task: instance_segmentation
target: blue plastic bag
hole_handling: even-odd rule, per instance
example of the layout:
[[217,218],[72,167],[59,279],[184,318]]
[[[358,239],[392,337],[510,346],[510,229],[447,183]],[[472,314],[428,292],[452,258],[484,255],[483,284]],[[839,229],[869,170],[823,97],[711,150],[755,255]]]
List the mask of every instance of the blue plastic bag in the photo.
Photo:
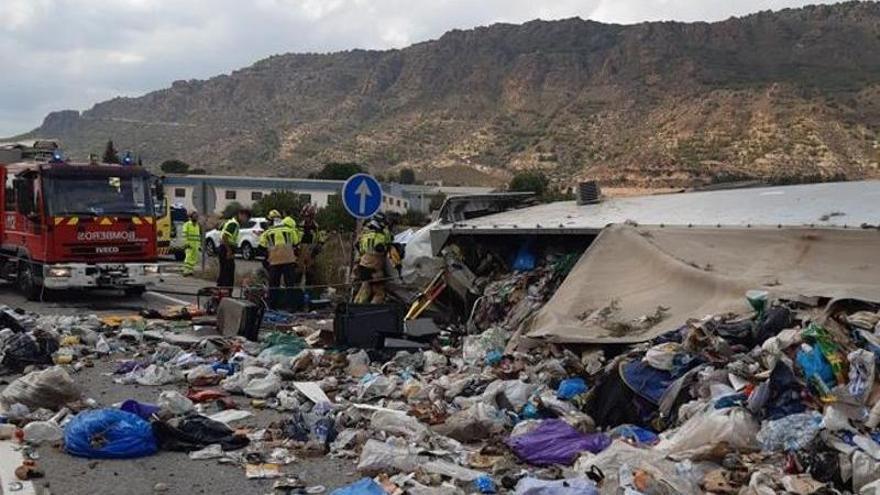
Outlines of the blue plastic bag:
[[818,346],[814,346],[806,351],[807,345],[797,352],[796,360],[808,382],[822,395],[829,393],[830,389],[836,385],[836,381],[833,370],[831,365],[824,356]]
[[514,272],[522,272],[534,270],[536,265],[536,257],[530,242],[520,246],[513,263],[512,268]]
[[158,450],[157,444],[150,423],[131,413],[115,409],[101,409],[79,413],[64,429],[65,450],[70,454],[79,457],[109,459],[120,459],[140,457],[155,454]]
[[635,425],[625,424],[616,427],[608,432],[612,438],[621,438],[636,445],[651,445],[656,444],[659,440],[658,435],[652,431]]
[[352,484],[337,489],[331,492],[330,495],[387,495],[383,488],[371,478],[362,478],[362,479]]
[[583,378],[576,377],[563,380],[560,384],[557,391],[557,396],[559,399],[568,400],[586,392],[588,388]]

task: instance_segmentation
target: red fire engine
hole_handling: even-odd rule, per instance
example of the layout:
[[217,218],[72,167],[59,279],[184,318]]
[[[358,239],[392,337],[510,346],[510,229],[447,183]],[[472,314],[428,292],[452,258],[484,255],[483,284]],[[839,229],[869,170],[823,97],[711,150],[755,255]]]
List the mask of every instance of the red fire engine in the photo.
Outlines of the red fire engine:
[[45,289],[53,290],[99,288],[123,289],[129,294],[139,294],[161,280],[157,256],[155,217],[150,175],[145,169],[127,163],[123,165],[89,163],[78,164],[65,161],[52,140],[26,144],[0,146],[0,177],[5,185],[0,191],[0,204],[3,219],[0,230],[0,277],[14,281],[30,300],[40,299]]

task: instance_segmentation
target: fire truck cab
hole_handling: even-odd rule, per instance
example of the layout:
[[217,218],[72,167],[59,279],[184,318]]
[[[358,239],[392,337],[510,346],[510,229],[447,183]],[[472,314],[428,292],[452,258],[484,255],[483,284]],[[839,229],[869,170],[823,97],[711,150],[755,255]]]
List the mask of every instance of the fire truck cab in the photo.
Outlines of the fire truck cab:
[[103,288],[124,290],[129,294],[139,294],[160,281],[160,270],[157,259],[155,216],[150,174],[143,168],[131,165],[87,163],[79,164],[65,161],[55,147],[48,155],[32,148],[18,146],[20,160],[13,161],[15,148],[0,147],[0,179],[4,185],[0,190],[2,217],[0,224],[0,277],[13,281],[30,300],[40,299],[45,289],[54,290]]

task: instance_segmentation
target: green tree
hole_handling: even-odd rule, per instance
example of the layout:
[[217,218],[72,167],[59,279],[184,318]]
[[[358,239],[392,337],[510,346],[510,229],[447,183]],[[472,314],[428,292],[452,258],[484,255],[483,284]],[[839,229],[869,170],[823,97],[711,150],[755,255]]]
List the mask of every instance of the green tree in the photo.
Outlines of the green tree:
[[194,175],[207,175],[207,170],[203,168],[194,168],[189,171],[189,174]]
[[254,203],[253,210],[253,215],[264,217],[272,210],[277,210],[283,214],[287,214],[292,216],[296,216],[307,202],[304,196],[291,191],[283,191],[279,190],[271,193],[262,197],[261,199]]
[[190,165],[180,160],[176,159],[173,159],[162,162],[160,166],[161,172],[176,174],[184,174],[188,173],[190,169]]
[[515,192],[532,192],[539,196],[543,196],[548,187],[549,183],[548,179],[543,173],[526,171],[516,174],[511,181],[509,186],[509,190]]
[[116,149],[112,140],[108,140],[102,158],[104,163],[113,164],[121,164],[118,152]]
[[314,176],[319,179],[334,180],[345,180],[355,174],[365,172],[365,169],[359,164],[352,162],[331,162],[326,164],[325,164],[321,171],[320,171]]
[[329,231],[348,232],[353,232],[356,224],[355,220],[345,209],[339,195],[331,195],[328,199],[328,204],[317,212],[316,217],[316,222],[324,229]]
[[410,168],[402,168],[399,173],[399,182],[406,185],[415,184],[416,182],[416,178],[415,171]]
[[239,202],[233,201],[227,205],[224,209],[222,213],[222,217],[227,219],[237,215],[238,211],[240,211],[243,207]]

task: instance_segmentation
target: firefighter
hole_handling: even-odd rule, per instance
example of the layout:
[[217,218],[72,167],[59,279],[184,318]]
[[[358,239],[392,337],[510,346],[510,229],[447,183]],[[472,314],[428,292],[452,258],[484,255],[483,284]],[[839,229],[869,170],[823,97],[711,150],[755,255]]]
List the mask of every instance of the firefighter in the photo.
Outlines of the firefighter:
[[217,283],[217,286],[223,288],[231,288],[234,286],[235,274],[235,253],[238,245],[239,233],[241,223],[247,223],[251,216],[250,210],[244,209],[240,209],[236,215],[225,222],[221,229],[221,241],[218,250],[218,259],[220,267]]
[[[260,235],[259,245],[266,250],[269,277],[269,284],[270,290],[280,288],[283,279],[285,287],[294,287],[296,277],[296,247],[300,241],[300,234],[293,219],[289,217],[282,219],[280,213],[274,210],[268,215],[279,222],[269,228]],[[271,297],[270,300],[277,301],[278,297]]]
[[185,255],[182,272],[183,276],[192,276],[196,264],[200,255],[201,243],[201,234],[197,211],[192,211],[189,215],[189,220],[182,225],[182,233],[185,245]]
[[315,219],[316,213],[315,205],[307,204],[302,207],[300,214],[300,223],[298,227],[301,234],[301,240],[298,253],[298,268],[299,266],[301,285],[310,285],[312,276],[311,271],[314,264],[314,259],[321,251],[326,240],[326,233],[320,229]]
[[387,233],[387,226],[375,218],[367,222],[358,241],[357,246],[360,257],[358,268],[358,277],[361,283],[355,298],[355,303],[362,304],[382,304],[385,299],[385,257],[391,240]]

